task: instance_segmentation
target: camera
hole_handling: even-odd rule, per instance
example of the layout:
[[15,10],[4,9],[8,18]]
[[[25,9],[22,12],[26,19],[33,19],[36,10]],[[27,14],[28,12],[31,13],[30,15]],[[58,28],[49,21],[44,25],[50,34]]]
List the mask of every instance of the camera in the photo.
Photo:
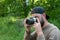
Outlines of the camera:
[[32,25],[33,24],[38,21],[37,20],[35,17],[31,17],[31,18],[26,20],[26,24]]

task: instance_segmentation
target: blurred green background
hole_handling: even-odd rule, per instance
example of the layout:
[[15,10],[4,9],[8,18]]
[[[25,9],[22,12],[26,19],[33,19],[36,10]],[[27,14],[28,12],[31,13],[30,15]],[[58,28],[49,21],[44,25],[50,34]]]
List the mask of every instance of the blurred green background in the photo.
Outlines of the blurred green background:
[[45,8],[46,12],[50,17],[49,21],[48,19],[49,22],[55,24],[60,30],[60,0],[0,0],[0,40],[23,40],[24,33],[25,29],[24,30],[23,22],[24,18],[26,18],[29,14],[30,10],[34,7],[39,6],[41,6]]

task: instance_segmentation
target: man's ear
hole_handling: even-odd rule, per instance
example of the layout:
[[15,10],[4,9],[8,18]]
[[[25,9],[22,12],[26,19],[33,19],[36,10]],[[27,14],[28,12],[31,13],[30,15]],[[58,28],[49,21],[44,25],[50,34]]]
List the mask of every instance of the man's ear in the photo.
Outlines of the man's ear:
[[44,13],[43,14],[43,15],[46,19],[46,14]]

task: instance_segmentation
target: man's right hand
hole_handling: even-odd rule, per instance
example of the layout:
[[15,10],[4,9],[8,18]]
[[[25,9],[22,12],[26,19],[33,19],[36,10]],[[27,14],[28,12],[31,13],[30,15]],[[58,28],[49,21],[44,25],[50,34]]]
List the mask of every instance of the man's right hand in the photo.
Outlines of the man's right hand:
[[26,18],[24,21],[24,26],[27,32],[30,32],[31,26],[31,25],[26,24]]

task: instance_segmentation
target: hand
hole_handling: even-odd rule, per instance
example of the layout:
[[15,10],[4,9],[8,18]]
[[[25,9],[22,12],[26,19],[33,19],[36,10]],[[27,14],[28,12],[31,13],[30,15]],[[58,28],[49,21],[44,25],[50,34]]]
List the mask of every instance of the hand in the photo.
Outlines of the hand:
[[30,32],[31,26],[31,25],[26,24],[26,18],[24,21],[24,26],[27,32]]
[[37,31],[37,35],[39,35],[43,34],[40,22],[38,18],[37,19],[38,22],[35,22],[33,28],[34,26],[36,33]]

